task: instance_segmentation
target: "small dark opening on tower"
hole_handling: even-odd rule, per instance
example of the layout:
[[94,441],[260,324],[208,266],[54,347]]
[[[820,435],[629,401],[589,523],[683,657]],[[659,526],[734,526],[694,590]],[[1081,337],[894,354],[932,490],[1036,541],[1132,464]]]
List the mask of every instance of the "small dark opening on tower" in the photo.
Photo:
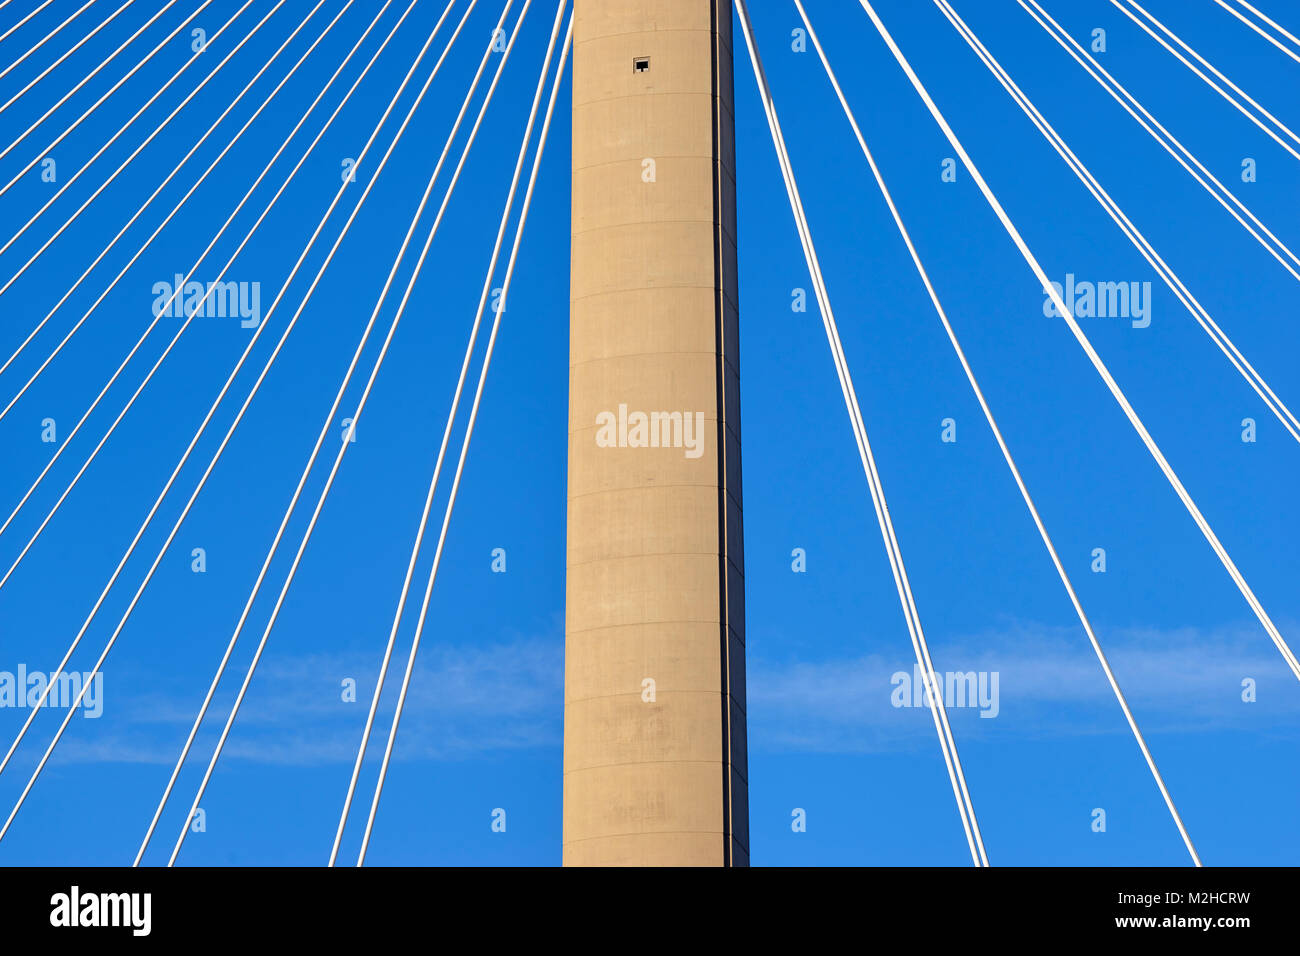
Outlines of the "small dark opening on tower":
[[638,57],[634,59],[634,73],[644,73],[649,71],[650,67],[650,57]]

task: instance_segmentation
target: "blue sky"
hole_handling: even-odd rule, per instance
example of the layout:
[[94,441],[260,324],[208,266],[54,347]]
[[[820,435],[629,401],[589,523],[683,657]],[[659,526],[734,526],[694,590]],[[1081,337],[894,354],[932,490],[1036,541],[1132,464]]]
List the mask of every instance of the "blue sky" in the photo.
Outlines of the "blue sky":
[[[1254,617],[1060,319],[1045,318],[1041,288],[965,171],[941,181],[942,161],[953,153],[857,4],[813,0],[806,5],[1205,863],[1294,864],[1300,691]],[[813,52],[792,50],[793,4],[751,3],[756,28],[923,621],[940,671],[997,671],[1001,704],[994,720],[970,708],[950,712],[990,859],[994,864],[1179,865],[1188,860]],[[811,289],[747,60],[737,59],[752,860],[757,865],[967,865],[970,861],[928,714],[890,704],[893,672],[912,669],[911,651],[815,305],[791,311],[792,290]],[[367,862],[554,865],[560,858],[569,121],[561,108],[551,136]],[[186,864],[323,864],[329,849],[555,9],[535,1],[204,802],[207,832],[190,835],[180,860]],[[481,1],[105,665],[102,717],[75,718],[0,848],[3,864],[126,864],[132,859],[394,257],[501,6]],[[883,0],[876,7],[1051,278],[1153,282],[1152,323],[1144,330],[1116,317],[1079,320],[1277,624],[1292,641],[1300,630],[1293,476],[1300,450],[931,4]],[[954,3],[958,10],[1284,401],[1300,393],[1294,281],[1015,4]],[[0,593],[0,671],[51,671],[92,605],[251,335],[229,318],[197,319]],[[153,284],[188,269],[375,14],[358,0],[0,426],[1,520],[58,447],[40,440],[52,417],[63,438],[152,319]],[[1285,241],[1300,211],[1300,165],[1103,0],[1043,4],[1079,40],[1107,31],[1103,64]],[[0,360],[8,356],[302,19],[308,4],[286,4],[0,300]],[[445,4],[421,0],[226,277],[260,284],[265,310],[340,184],[343,159],[356,155]],[[5,405],[339,9],[329,0],[0,381]],[[350,189],[71,663],[89,671],[367,180]],[[1213,4],[1152,0],[1146,7],[1286,123],[1295,126],[1298,66]],[[191,56],[188,27],[55,149],[58,182],[42,182],[39,166],[0,197],[6,240]],[[257,0],[0,259],[5,282],[274,3]],[[320,489],[329,460],[319,463],[145,862],[164,863]],[[37,528],[175,330],[167,318],[0,540],[1,574]],[[151,15],[131,7],[0,116],[0,147],[11,142]],[[405,6],[395,2],[198,273],[213,278]],[[0,162],[6,183],[197,4],[181,2]],[[99,2],[0,82],[5,100],[116,7]],[[9,811],[62,719],[45,712],[0,778],[0,810]],[[75,8],[57,3],[0,44],[13,61]],[[343,405],[350,411],[393,316],[390,298]],[[377,160],[434,61],[431,55],[376,142]],[[197,19],[211,35],[239,6],[216,0]],[[6,750],[28,712],[0,707]],[[358,810],[367,804],[380,752],[365,767]],[[1266,11],[1295,31],[1295,10],[1275,1]],[[1093,548],[1105,548],[1108,570],[1090,572]],[[505,548],[508,571],[492,573],[493,548]],[[437,41],[435,56],[466,3],[458,3]],[[807,832],[791,831],[791,811],[807,811]],[[398,667],[414,626],[410,615],[399,637]],[[357,815],[341,858],[356,858]],[[0,11],[0,28],[17,21],[21,3]],[[1257,682],[1257,701],[1241,701],[1243,678]],[[957,441],[941,442],[941,421],[955,420]],[[204,548],[207,571],[190,570],[193,548]],[[793,573],[791,551],[807,552],[807,572]],[[1257,181],[1240,181],[1242,160],[1253,158]],[[341,700],[341,682],[354,679],[358,702]],[[1094,808],[1106,809],[1105,833],[1092,832]],[[1243,418],[1258,424],[1254,443],[1241,440]],[[505,808],[508,829],[494,833],[491,814]]]

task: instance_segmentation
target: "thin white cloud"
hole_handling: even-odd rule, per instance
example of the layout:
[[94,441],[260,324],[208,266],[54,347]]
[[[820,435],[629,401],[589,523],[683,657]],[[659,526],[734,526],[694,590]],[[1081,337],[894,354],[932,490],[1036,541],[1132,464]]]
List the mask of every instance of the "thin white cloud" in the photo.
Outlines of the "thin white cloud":
[[[1146,734],[1266,725],[1271,733],[1295,735],[1300,728],[1300,692],[1269,640],[1255,627],[1217,629],[1105,628],[1099,635],[1118,681]],[[998,629],[931,645],[937,671],[998,673],[998,715],[992,719],[980,718],[978,708],[951,708],[950,718],[958,735],[1044,737],[1129,732],[1083,629],[1016,623]],[[891,676],[900,671],[911,674],[915,661],[903,655],[782,663],[755,655],[751,645],[748,736],[751,748],[790,751],[867,752],[930,745],[935,731],[928,708],[898,708],[893,705]],[[1256,703],[1243,702],[1243,679],[1256,681]]]
[[[480,648],[424,645],[413,673],[394,756],[399,760],[456,759],[488,752],[559,746],[561,741],[563,660],[562,642],[527,639]],[[378,674],[379,656],[355,654],[267,658],[260,666],[224,751],[223,758],[286,765],[320,765],[353,761]],[[191,687],[188,700],[175,689],[176,682],[160,682],[155,674],[110,674],[106,676],[105,718],[87,722],[60,747],[59,760],[71,762],[174,763],[194,718],[210,677]],[[207,759],[245,672],[232,666],[210,710],[190,760]],[[406,662],[405,654],[394,654],[372,736],[370,753],[382,752]],[[356,681],[355,703],[343,701],[343,680]]]
[[[1119,680],[1146,734],[1251,727],[1290,737],[1300,732],[1300,692],[1267,638],[1252,627],[1214,629],[1102,628],[1100,635]],[[395,754],[397,760],[455,760],[487,753],[559,748],[562,740],[563,646],[559,639],[523,639],[481,647],[424,646],[415,670]],[[754,752],[871,752],[932,747],[934,730],[928,708],[896,708],[891,702],[892,674],[913,671],[905,643],[896,655],[869,654],[816,661],[781,661],[763,654],[750,639],[748,744]],[[949,710],[955,732],[961,737],[1041,738],[1129,732],[1081,629],[1014,622],[996,629],[931,644],[939,671],[998,673],[998,716],[983,719],[974,707]],[[225,759],[285,765],[349,764],[354,758],[378,668],[377,655],[352,654],[267,658],[260,669],[225,750]],[[206,687],[206,676],[182,693],[150,674],[109,674],[103,720],[83,721],[61,746],[56,759],[62,762],[173,763]],[[244,671],[232,671],[212,707],[191,760],[206,760]],[[406,658],[395,654],[371,744],[372,757],[383,747]],[[1258,701],[1248,705],[1240,699],[1243,678],[1256,680]],[[341,701],[342,679],[357,680],[357,702]]]

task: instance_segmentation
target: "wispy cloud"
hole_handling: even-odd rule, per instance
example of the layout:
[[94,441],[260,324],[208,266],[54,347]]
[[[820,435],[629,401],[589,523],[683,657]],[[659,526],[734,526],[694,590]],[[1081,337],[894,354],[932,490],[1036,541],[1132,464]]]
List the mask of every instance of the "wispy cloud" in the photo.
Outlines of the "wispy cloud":
[[[423,646],[412,675],[394,760],[456,759],[488,752],[561,745],[563,657],[561,640],[526,639],[481,647]],[[259,668],[224,751],[224,758],[287,765],[349,763],[354,759],[378,674],[379,656],[355,654],[267,658]],[[192,697],[181,697],[172,682],[160,682],[155,674],[108,674],[105,719],[94,721],[60,748],[60,760],[71,762],[174,763],[207,688],[194,685]],[[232,667],[209,711],[191,760],[208,758],[245,670]],[[382,752],[407,659],[404,652],[394,656],[372,736],[371,754]],[[344,701],[344,681],[355,681],[355,702]]]
[[[1254,627],[1216,629],[1107,628],[1099,635],[1118,680],[1145,734],[1266,725],[1269,732],[1294,736],[1300,729],[1300,693],[1268,638]],[[1129,732],[1083,629],[1015,622],[1001,628],[931,644],[937,671],[997,672],[1000,701],[997,719],[981,719],[976,709],[951,709],[950,719],[959,735],[1040,737]],[[868,752],[928,745],[934,738],[933,722],[927,708],[896,708],[891,702],[891,676],[900,671],[911,674],[914,662],[905,643],[898,655],[788,663],[751,654],[749,677],[749,742],[753,749],[846,752]],[[1244,703],[1242,681],[1248,678],[1256,682],[1257,702]]]
[[[397,760],[456,760],[488,753],[559,747],[562,741],[563,647],[560,637],[527,638],[480,647],[425,645],[415,668],[395,754]],[[1131,705],[1146,734],[1253,727],[1276,735],[1300,735],[1300,694],[1271,644],[1255,627],[1216,629],[1104,628],[1100,637]],[[927,708],[897,708],[891,704],[892,674],[913,671],[907,643],[896,654],[795,661],[761,653],[763,639],[750,641],[748,741],[752,751],[867,752],[932,747],[934,728]],[[1043,738],[1129,732],[1081,629],[1014,622],[995,629],[932,643],[935,666],[941,671],[998,672],[998,717],[984,720],[973,707],[949,711],[958,737]],[[287,765],[349,764],[354,758],[378,669],[377,655],[352,654],[267,658],[259,670],[225,750],[225,759]],[[59,749],[61,762],[170,763],[175,760],[207,685],[194,681],[184,694],[154,673],[108,675],[105,716],[67,739]],[[211,709],[191,760],[207,759],[244,671],[233,667]],[[371,757],[382,750],[406,658],[395,654],[371,743]],[[1242,680],[1257,682],[1258,702],[1242,703]],[[342,701],[342,681],[356,680],[356,702]]]

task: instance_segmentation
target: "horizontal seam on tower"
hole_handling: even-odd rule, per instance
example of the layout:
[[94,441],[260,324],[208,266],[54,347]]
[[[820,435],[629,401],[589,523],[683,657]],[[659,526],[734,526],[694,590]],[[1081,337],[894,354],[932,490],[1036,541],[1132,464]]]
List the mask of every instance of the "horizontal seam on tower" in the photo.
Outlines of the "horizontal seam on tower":
[[696,835],[715,835],[725,838],[729,835],[721,830],[703,829],[701,830],[657,830],[623,831],[605,835],[563,840],[563,845],[571,845],[577,843],[611,839],[628,836]]
[[609,630],[617,628],[690,624],[703,624],[716,627],[722,622],[718,620],[689,619],[671,619],[659,621],[643,621],[631,623],[602,625],[577,629],[566,627],[566,635],[573,635],[582,634],[594,631]]
[[[637,358],[655,355],[680,355],[707,354],[711,357],[716,357],[716,353],[710,352],[702,353],[698,350],[671,350],[667,351],[645,351],[618,353],[586,359],[576,363],[571,363],[569,367],[571,373],[576,369],[599,362],[607,362],[625,358]],[[740,371],[730,359],[724,356],[723,360],[738,384],[740,380]],[[723,421],[731,421],[725,417]]]
[[677,160],[698,159],[712,165],[715,159],[711,156],[706,154],[675,154],[657,154],[652,157],[643,156],[639,157],[630,157],[587,164],[581,166],[573,165],[573,172],[579,172],[604,167],[631,164],[638,164],[651,157],[657,161],[664,159]]
[[[671,483],[657,484],[650,486],[637,486],[626,488],[602,489],[568,496],[568,500],[573,501],[597,495],[601,495],[658,489],[703,488],[717,489],[715,484],[701,484],[686,482],[675,482]],[[740,508],[739,502],[736,507]]]
[[649,350],[617,354],[613,356],[605,356],[588,359],[575,363],[570,363],[570,369],[578,368],[598,362],[624,358],[632,358],[656,355],[707,355],[712,359],[716,358],[716,353],[710,349],[685,349],[677,350],[671,350],[653,351]]
[[[583,703],[588,701],[605,700],[623,697],[641,699],[641,691],[631,691],[624,693],[592,696],[564,700],[564,706],[567,707],[575,703]],[[717,688],[708,690],[678,690],[664,691],[665,694],[704,694],[714,696],[721,696],[721,692]],[[734,701],[734,695],[727,695]]]
[[616,33],[602,34],[574,42],[575,47],[591,44],[610,39],[631,36],[651,36],[659,34],[703,34],[712,39],[715,34],[711,25],[703,28],[673,28],[649,30],[625,31]]
[[613,103],[630,100],[646,100],[657,99],[667,96],[697,96],[709,99],[711,103],[715,98],[708,92],[695,90],[667,90],[648,93],[621,94],[610,96],[600,97],[573,103],[573,107],[576,111],[582,107],[606,103]]
[[575,297],[571,295],[570,300],[571,304],[600,296],[624,294],[631,292],[670,289],[702,289],[711,292],[717,292],[713,284],[705,285],[691,283],[693,284],[646,286],[635,286],[627,289],[611,290],[588,293],[584,295]]
[[[687,284],[667,286],[660,285],[650,286],[639,286],[623,289],[589,293],[575,297],[571,295],[570,300],[571,310],[573,305],[587,300],[604,296],[617,296],[644,291],[661,291],[665,289],[680,290],[706,291],[712,294],[716,294],[717,290],[713,285],[706,285]],[[728,305],[734,310],[738,318],[739,304],[724,290],[724,297]],[[737,366],[728,355],[728,361],[733,367]]]
[[712,219],[698,219],[673,218],[669,219],[633,220],[627,222],[581,229],[575,229],[570,236],[574,238],[594,233],[606,232],[615,229],[624,229],[630,227],[643,227],[659,225],[680,225],[685,224],[694,225],[708,223],[712,229]]
[[606,764],[595,765],[563,771],[565,776],[575,773],[579,773],[625,766],[640,766],[664,764],[688,764],[723,765],[724,761],[720,759],[660,759],[656,760],[632,761],[624,761]]
[[[692,551],[676,550],[657,552],[643,552],[626,555],[614,555],[602,558],[595,558],[585,561],[573,563],[566,563],[566,569],[577,569],[604,562],[628,560],[649,557],[706,557],[715,558],[720,554],[720,550],[715,549],[707,551]],[[716,486],[710,486],[714,492],[716,495]]]

